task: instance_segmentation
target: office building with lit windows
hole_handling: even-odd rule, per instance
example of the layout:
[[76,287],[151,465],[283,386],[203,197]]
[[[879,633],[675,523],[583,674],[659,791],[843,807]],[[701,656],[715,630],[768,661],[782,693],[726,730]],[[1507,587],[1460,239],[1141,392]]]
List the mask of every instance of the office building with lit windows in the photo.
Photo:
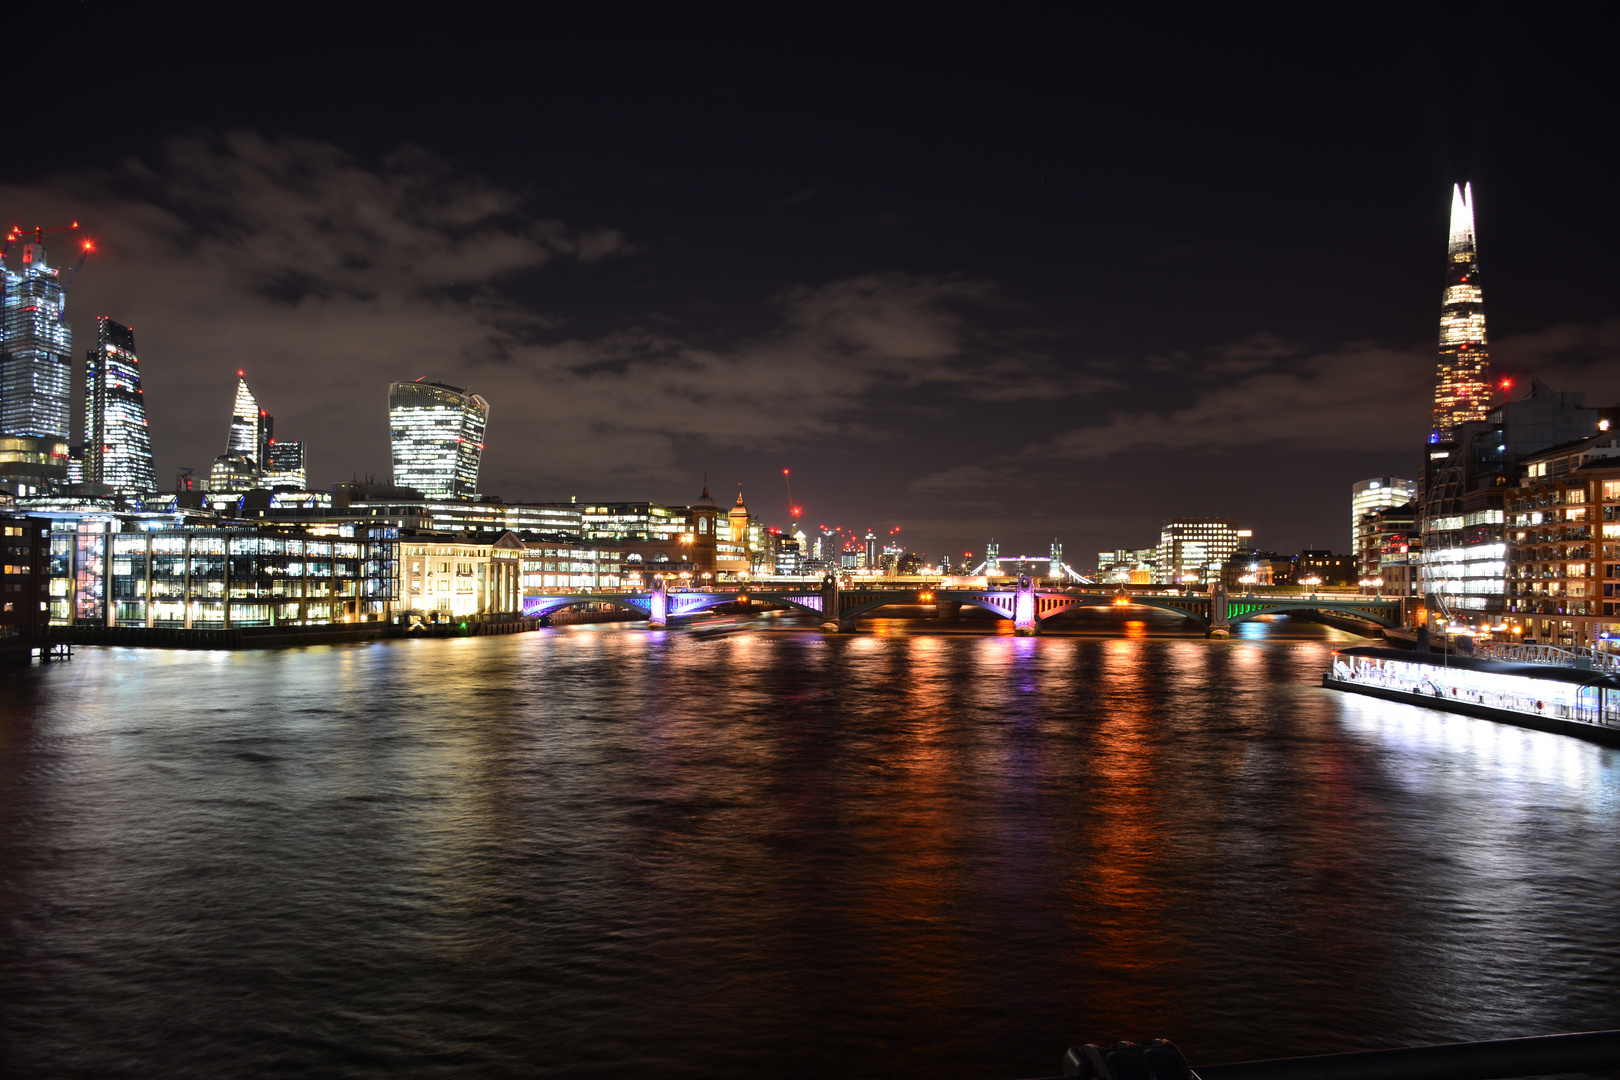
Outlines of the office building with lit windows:
[[133,330],[104,316],[97,319],[97,346],[86,353],[84,479],[89,483],[102,484],[124,494],[142,494],[157,490],[156,478]]
[[244,492],[259,487],[265,468],[273,421],[259,405],[245,380],[244,372],[238,370],[238,384],[233,405],[226,452],[217,457],[210,468],[207,489],[210,493],[232,494]]
[[1455,188],[1451,211],[1446,284],[1443,295],[1431,442],[1448,442],[1462,423],[1483,420],[1491,407],[1491,378],[1470,184]]
[[1601,433],[1615,410],[1587,407],[1584,392],[1558,392],[1537,381],[1524,398],[1504,403],[1489,411],[1484,419],[1461,424],[1449,442],[1429,445],[1419,506],[1421,529],[1420,595],[1433,599],[1444,617],[1476,619],[1495,616],[1504,611],[1506,543],[1505,498],[1527,458],[1552,448],[1571,444]]
[[432,498],[476,499],[479,469],[489,408],[485,398],[446,384],[418,380],[390,384],[389,405],[393,460],[393,483],[399,487],[414,489]]
[[268,447],[264,473],[261,479],[262,486],[274,489],[304,490],[307,485],[305,458],[305,443],[298,441],[271,441]]
[[1605,430],[1590,438],[1528,457],[1522,464],[1520,482],[1506,492],[1506,589],[1504,618],[1520,639],[1566,645],[1588,645],[1620,635],[1620,438]]
[[1350,550],[1353,554],[1361,552],[1365,544],[1366,526],[1363,520],[1364,516],[1382,507],[1402,506],[1413,501],[1417,497],[1418,486],[1415,481],[1389,476],[1357,481],[1352,486],[1352,541]]
[[1239,549],[1240,541],[1252,537],[1251,530],[1238,530],[1235,520],[1200,518],[1166,520],[1162,527],[1154,564],[1154,584],[1201,585],[1219,580],[1221,568]]
[[267,447],[270,437],[270,418],[259,406],[246,381],[243,372],[239,372],[239,380],[234,404],[226,453],[237,453],[253,460],[256,466],[263,467]]
[[0,269],[4,279],[3,335],[0,345],[0,435],[63,442],[70,440],[71,331],[64,318],[65,284],[59,279],[59,269],[49,265],[43,243],[23,244],[20,271],[14,272],[7,266]]

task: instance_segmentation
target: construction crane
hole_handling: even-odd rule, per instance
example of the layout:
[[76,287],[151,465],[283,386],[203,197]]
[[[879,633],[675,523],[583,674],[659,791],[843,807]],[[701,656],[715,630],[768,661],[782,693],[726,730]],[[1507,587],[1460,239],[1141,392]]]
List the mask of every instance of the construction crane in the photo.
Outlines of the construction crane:
[[80,226],[78,222],[74,220],[70,225],[53,227],[36,226],[31,229],[25,229],[20,226],[13,226],[7,233],[3,243],[0,247],[0,260],[4,259],[9,253],[10,248],[13,243],[29,234],[33,234],[33,243],[42,245],[46,234],[56,232],[77,230]]
[[[8,283],[4,265],[13,244],[20,239],[31,236],[31,244],[43,245],[46,234],[67,231],[77,231],[81,223],[74,221],[69,225],[52,227],[38,226],[28,229],[14,225],[6,234],[0,245],[0,313],[5,309],[5,295]],[[85,264],[89,253],[94,249],[94,241],[86,239],[81,242],[80,257],[68,274],[63,286],[64,290],[70,287]],[[25,262],[33,261],[33,253],[25,248]]]
[[788,508],[790,516],[790,530],[796,530],[802,508],[794,504],[791,491],[790,470],[784,467],[783,472],[788,498]]

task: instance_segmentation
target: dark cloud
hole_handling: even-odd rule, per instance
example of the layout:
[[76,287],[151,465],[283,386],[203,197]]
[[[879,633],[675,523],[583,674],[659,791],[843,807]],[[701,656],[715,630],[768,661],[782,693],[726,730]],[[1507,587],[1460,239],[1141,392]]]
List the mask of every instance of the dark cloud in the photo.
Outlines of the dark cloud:
[[408,147],[371,166],[327,143],[235,133],[219,139],[173,139],[161,158],[0,191],[0,198],[43,220],[70,213],[92,223],[103,249],[70,304],[80,341],[89,340],[91,316],[104,312],[136,326],[161,475],[182,464],[202,469],[223,448],[236,369],[243,369],[283,438],[307,440],[314,482],[389,470],[384,393],[390,380],[428,376],[475,387],[493,403],[483,486],[514,497],[553,498],[605,488],[685,489],[691,478],[676,459],[680,443],[762,451],[817,439],[889,437],[869,416],[876,410],[951,399],[1007,402],[1091,394],[1117,383],[1065,370],[1043,355],[999,341],[978,317],[1010,307],[992,283],[953,276],[877,273],[785,289],[759,300],[774,315],[774,329],[700,344],[634,325],[591,337],[567,335],[567,319],[514,298],[512,283],[544,268],[589,276],[592,264],[635,252],[623,233],[613,228],[580,229],[541,214],[526,194],[454,172],[426,151]]

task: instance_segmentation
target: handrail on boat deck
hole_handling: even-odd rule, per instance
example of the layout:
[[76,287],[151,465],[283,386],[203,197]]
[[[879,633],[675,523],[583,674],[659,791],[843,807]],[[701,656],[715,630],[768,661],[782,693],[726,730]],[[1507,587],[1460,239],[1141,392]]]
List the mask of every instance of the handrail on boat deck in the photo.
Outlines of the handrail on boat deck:
[[1092,1044],[1073,1047],[1064,1055],[1063,1076],[1092,1080],[1490,1080],[1620,1069],[1620,1030],[1602,1030],[1477,1042],[1470,1042],[1253,1061],[1192,1067],[1172,1044],[1162,1039],[1143,1044],[1120,1043],[1106,1049]]

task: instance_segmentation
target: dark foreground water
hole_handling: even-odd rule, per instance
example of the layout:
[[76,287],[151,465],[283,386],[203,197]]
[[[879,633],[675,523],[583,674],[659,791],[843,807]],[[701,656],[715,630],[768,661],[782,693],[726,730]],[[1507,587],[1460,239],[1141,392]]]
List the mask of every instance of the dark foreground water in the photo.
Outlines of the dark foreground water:
[[1335,633],[1240,640],[753,633],[699,637],[612,625],[502,637],[237,654],[85,649],[66,665],[0,674],[0,1074],[45,1077],[877,1076],[1010,1078],[1051,1074],[1069,1042],[1166,1034],[1195,1062],[1620,1026],[1620,756],[1573,740],[1318,689]]

